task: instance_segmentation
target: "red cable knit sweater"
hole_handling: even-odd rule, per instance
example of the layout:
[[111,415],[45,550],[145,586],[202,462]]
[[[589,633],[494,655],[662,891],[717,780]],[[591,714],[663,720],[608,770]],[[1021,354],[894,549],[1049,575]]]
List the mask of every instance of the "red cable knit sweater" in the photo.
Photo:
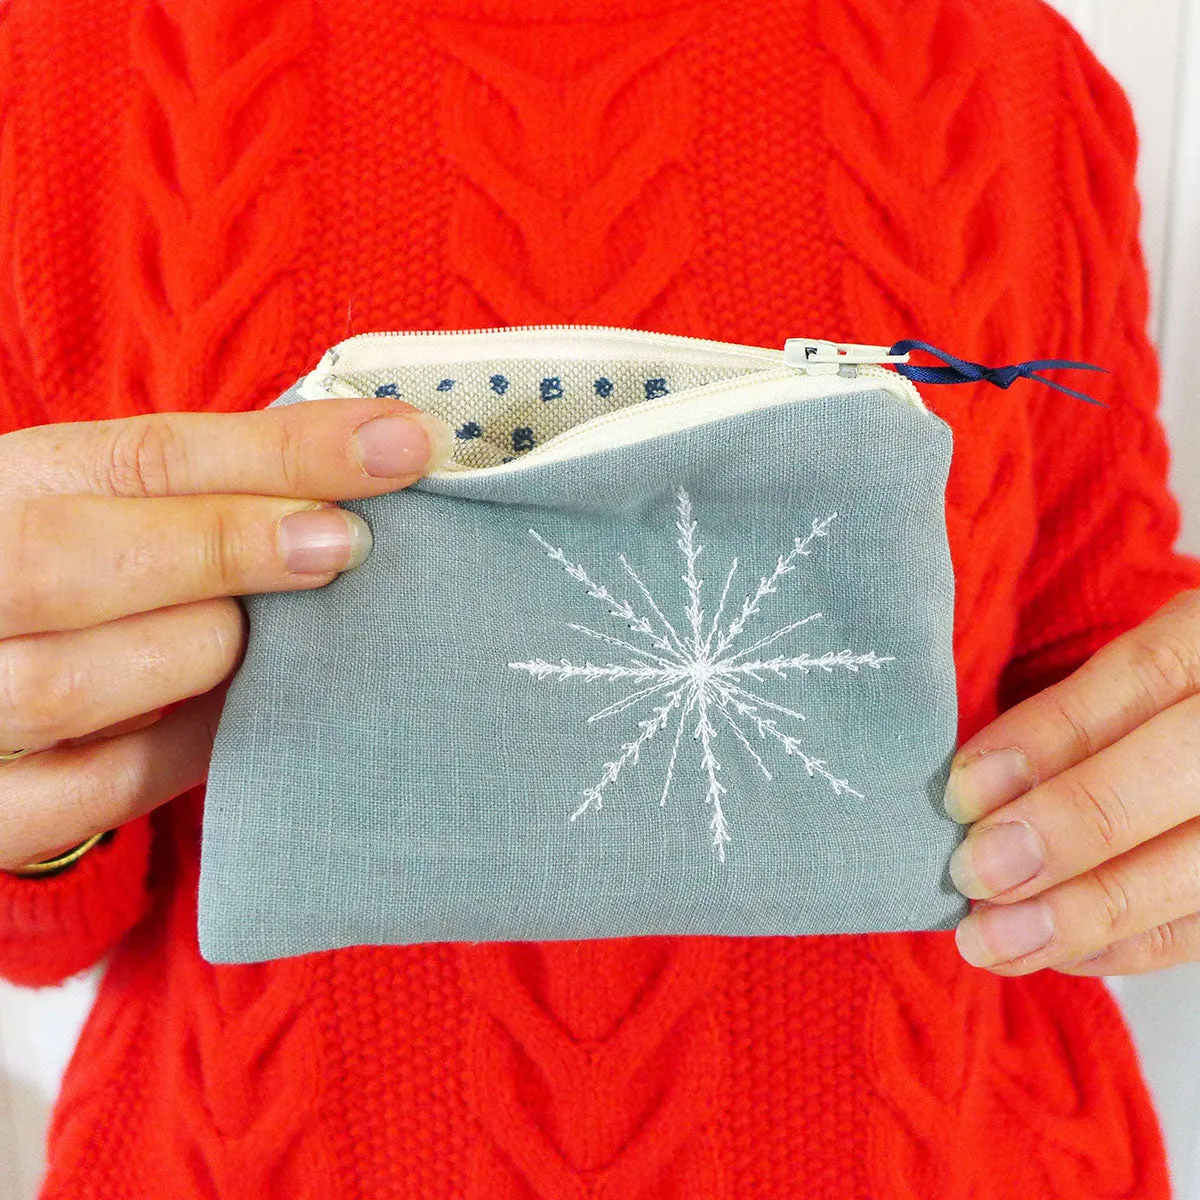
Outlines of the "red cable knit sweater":
[[[411,0],[8,0],[0,17],[0,428],[173,409],[261,408],[349,331],[597,321],[778,347],[789,334],[883,343],[911,335],[993,364],[1056,354],[1110,365],[1093,390],[1113,406],[1104,412],[1035,385],[925,390],[957,435],[947,511],[957,578],[957,656],[964,737],[1200,579],[1200,563],[1171,554],[1179,515],[1168,493],[1134,179],[1136,139],[1127,99],[1069,26],[1035,0]],[[1007,982],[963,965],[948,934],[782,939],[670,939],[352,949],[253,967],[210,967],[195,947],[199,791],[132,825],[58,878],[0,880],[0,973],[26,984],[53,983],[111,953],[111,966],[65,1081],[52,1132],[48,1198],[628,1200],[1162,1197],[1168,1191],[1159,1133],[1122,1023],[1101,983],[1048,973]]]

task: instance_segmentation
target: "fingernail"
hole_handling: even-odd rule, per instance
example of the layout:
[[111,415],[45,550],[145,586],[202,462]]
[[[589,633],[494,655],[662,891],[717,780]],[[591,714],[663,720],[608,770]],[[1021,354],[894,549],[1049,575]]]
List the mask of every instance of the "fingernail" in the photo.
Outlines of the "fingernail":
[[408,414],[381,416],[366,423],[355,432],[355,450],[363,469],[372,476],[396,478],[423,474],[440,466],[452,456],[455,443],[453,432],[448,425],[430,414],[413,412]]
[[1035,782],[1033,771],[1024,753],[1016,748],[1006,748],[985,753],[953,767],[946,786],[943,803],[948,816],[961,823],[969,823],[1029,790]]
[[353,569],[364,561],[372,546],[372,536],[368,525],[358,515],[336,506],[293,512],[279,522],[280,551],[289,572],[301,574],[322,574]]
[[1040,872],[1045,863],[1045,852],[1041,837],[1033,827],[1022,821],[1009,821],[973,832],[958,847],[950,859],[949,870],[954,885],[963,895],[973,899],[986,899],[1024,883]]
[[1008,906],[985,905],[977,908],[958,925],[956,932],[956,943],[963,958],[973,966],[988,967],[1009,962],[1040,950],[1052,940],[1055,932],[1054,918],[1049,905],[1040,898]]

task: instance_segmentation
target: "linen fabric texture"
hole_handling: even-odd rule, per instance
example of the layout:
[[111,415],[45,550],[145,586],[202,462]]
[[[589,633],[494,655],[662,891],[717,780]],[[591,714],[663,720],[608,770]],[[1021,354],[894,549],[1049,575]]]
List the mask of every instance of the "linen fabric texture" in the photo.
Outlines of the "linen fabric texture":
[[[785,935],[950,928],[968,909],[948,880],[947,859],[963,833],[940,808],[958,723],[951,636],[955,593],[943,509],[953,438],[946,422],[865,381],[862,392],[785,403],[633,443],[512,471],[440,473],[402,491],[342,504],[369,522],[375,546],[364,564],[320,589],[245,596],[249,646],[228,690],[208,773],[198,909],[201,954],[211,962],[252,962],[357,944],[578,939],[647,935]],[[295,386],[271,405],[298,402]]]

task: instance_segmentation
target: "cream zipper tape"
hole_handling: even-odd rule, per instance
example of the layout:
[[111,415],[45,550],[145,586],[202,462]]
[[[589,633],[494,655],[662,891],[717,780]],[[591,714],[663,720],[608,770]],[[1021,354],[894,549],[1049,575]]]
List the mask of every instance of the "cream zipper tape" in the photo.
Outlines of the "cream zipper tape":
[[[485,471],[490,476],[583,456],[776,405],[861,392],[866,381],[893,394],[902,402],[927,412],[919,392],[910,381],[876,363],[906,360],[906,356],[889,356],[886,348],[839,344],[813,339],[789,339],[786,351],[650,331],[591,325],[534,325],[463,330],[371,332],[353,336],[329,349],[314,369],[300,381],[297,392],[302,400],[361,396],[340,377],[345,373],[447,362],[478,362],[498,358],[557,358],[568,360],[640,361],[652,353],[655,360],[714,366],[754,365],[762,368],[750,374],[683,390],[600,415],[556,435],[519,458],[493,467],[468,467],[451,463],[429,474],[430,479]],[[839,370],[843,364],[853,364],[844,374]]]
[[592,325],[535,325],[463,330],[372,332],[353,336],[330,348],[311,374],[315,375],[336,368],[337,372],[366,371],[439,362],[477,362],[500,356],[514,358],[558,357],[570,362],[601,358],[622,361],[640,361],[651,348],[656,357],[684,363],[702,363],[714,366],[760,364],[766,367],[783,364],[785,351],[651,331]]

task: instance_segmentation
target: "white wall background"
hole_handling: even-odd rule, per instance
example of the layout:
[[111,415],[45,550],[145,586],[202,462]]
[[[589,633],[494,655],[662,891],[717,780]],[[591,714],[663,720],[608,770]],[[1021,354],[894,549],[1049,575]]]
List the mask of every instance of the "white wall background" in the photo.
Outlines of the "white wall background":
[[[1185,547],[1200,553],[1200,375],[1191,356],[1200,335],[1200,0],[1052,0],[1082,29],[1101,58],[1126,86],[1137,110],[1142,139],[1141,176],[1144,242],[1154,283],[1153,327],[1164,365],[1164,409],[1175,453],[1174,485],[1186,512]],[[95,977],[86,976],[58,989],[27,993],[0,984],[0,1200],[28,1200],[34,1195],[41,1170],[43,1128],[57,1083],[93,994]],[[1179,1200],[1200,1200],[1200,965],[1142,978],[1112,981],[1133,1028],[1163,1121]]]

